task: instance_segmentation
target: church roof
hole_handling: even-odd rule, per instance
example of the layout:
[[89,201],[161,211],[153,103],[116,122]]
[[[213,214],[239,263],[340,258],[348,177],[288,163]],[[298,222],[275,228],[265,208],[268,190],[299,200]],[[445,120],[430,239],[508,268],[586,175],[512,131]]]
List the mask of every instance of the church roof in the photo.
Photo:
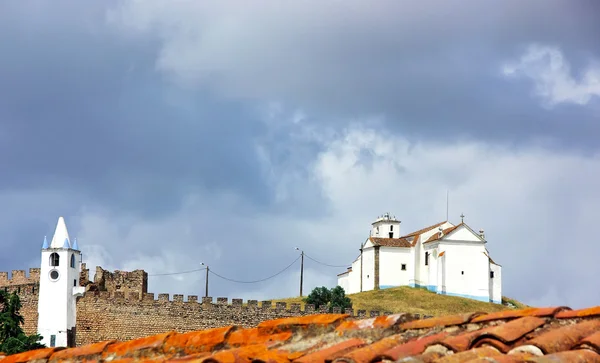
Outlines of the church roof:
[[74,348],[45,348],[0,358],[0,363],[33,362],[80,362],[89,361],[104,362],[165,361],[194,362],[289,362],[305,363],[312,362],[388,362],[392,361],[437,362],[600,362],[600,306],[576,310],[564,307],[512,309],[490,313],[475,313],[427,318],[412,314],[397,314],[364,319],[356,319],[344,314],[318,314],[265,321],[253,328],[229,326],[185,333],[168,332],[128,341],[105,341]]
[[64,218],[61,216],[58,220],[55,230],[54,235],[50,244],[50,248],[70,248],[70,240]]
[[409,234],[402,236],[401,238],[415,237],[416,236],[424,233],[432,229],[440,226],[446,223],[447,223],[447,221],[443,221],[422,229],[412,232]]
[[462,222],[461,224],[451,227],[445,228],[447,229],[442,230],[442,236],[440,237],[439,233],[436,233],[431,236],[424,242],[422,243],[427,243],[435,241],[440,239],[457,229],[458,227],[462,225]]
[[369,239],[375,246],[394,247],[412,247],[413,245],[405,238],[387,238],[373,237],[369,237]]

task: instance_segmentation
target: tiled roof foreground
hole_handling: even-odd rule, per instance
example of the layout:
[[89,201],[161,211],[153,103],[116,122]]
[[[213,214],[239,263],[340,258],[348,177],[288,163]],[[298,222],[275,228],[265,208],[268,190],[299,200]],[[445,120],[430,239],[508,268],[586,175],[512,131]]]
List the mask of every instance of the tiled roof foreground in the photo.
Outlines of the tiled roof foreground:
[[152,362],[344,362],[577,362],[600,362],[600,306],[575,311],[565,307],[512,310],[486,314],[481,313],[420,319],[415,315],[401,314],[358,320],[342,314],[330,314],[278,319],[264,322],[257,327],[245,329],[229,327],[186,333],[171,332],[125,342],[107,341],[70,349],[48,348],[5,357],[0,363],[25,362],[80,362],[87,361],[120,363],[141,361]]

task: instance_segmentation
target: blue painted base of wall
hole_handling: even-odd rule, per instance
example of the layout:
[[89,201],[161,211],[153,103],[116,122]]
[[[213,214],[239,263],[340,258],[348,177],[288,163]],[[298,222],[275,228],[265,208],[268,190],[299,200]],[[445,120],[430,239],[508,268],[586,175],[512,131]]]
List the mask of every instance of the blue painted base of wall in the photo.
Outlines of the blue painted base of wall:
[[[421,285],[413,283],[409,283],[408,287],[416,288],[420,288],[425,289],[432,292],[436,292],[438,294],[466,298],[479,301],[487,302],[491,302],[496,304],[500,304],[503,302],[500,300],[495,300],[491,301],[488,296],[478,296],[462,294],[448,293],[443,292],[437,290],[437,286],[433,285]],[[379,289],[383,289],[401,286],[403,285],[382,285]]]
[[452,296],[467,298],[479,301],[496,303],[497,304],[501,304],[502,302],[497,300],[491,301],[488,296],[478,296],[462,294],[449,293],[445,293],[437,290],[437,286],[433,285],[421,285],[413,283],[410,283],[408,286],[415,288],[422,288],[432,292],[436,292],[438,294]]
[[488,296],[478,296],[461,294],[449,293],[445,293],[440,291],[436,292],[439,294],[451,296],[460,297],[486,302],[490,302],[490,300]]

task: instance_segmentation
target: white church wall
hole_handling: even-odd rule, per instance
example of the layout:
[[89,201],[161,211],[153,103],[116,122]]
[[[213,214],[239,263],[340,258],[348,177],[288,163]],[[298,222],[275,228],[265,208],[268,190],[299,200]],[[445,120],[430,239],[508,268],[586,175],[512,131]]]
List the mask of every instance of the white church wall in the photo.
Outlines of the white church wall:
[[353,262],[352,266],[352,270],[350,274],[349,275],[349,287],[347,291],[346,289],[346,294],[356,293],[360,292],[360,279],[361,263],[360,256]]
[[502,270],[501,266],[491,263],[490,264],[490,271],[493,272],[493,278],[490,278],[492,288],[491,289],[490,298],[493,302],[498,304],[502,303]]
[[346,293],[349,293],[350,289],[350,272],[347,272],[345,273],[337,276],[338,280],[337,285],[343,288]]
[[489,258],[483,253],[485,250],[483,245],[468,244],[457,242],[447,243],[441,242],[439,246],[440,251],[444,249],[445,261],[445,278],[446,294],[450,295],[466,297],[487,302],[490,300],[489,281]]
[[410,284],[411,286],[422,287],[426,288],[429,284],[429,267],[425,265],[425,251],[423,247],[423,242],[427,241],[431,236],[439,232],[439,228],[445,229],[455,226],[449,222],[445,222],[445,223],[439,226],[421,234],[419,241],[414,248],[414,252],[416,257],[415,280]]
[[[399,286],[404,286],[409,285],[409,281],[414,280],[414,269],[411,248],[380,247],[380,279],[379,284],[381,289]],[[405,270],[402,270],[402,265],[405,265]]]
[[363,267],[362,272],[363,276],[362,281],[362,290],[365,291],[374,290],[374,248],[369,248],[363,249]]
[[481,240],[478,236],[473,234],[469,229],[463,226],[464,227],[459,227],[454,231],[446,236],[445,239],[448,240],[463,241],[467,241],[480,242]]

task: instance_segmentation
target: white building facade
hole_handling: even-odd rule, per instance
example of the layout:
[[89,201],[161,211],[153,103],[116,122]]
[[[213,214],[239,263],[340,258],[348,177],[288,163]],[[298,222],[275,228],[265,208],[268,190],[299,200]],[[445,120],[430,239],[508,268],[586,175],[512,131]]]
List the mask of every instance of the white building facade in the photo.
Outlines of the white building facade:
[[372,290],[401,286],[421,287],[440,294],[464,297],[487,302],[502,303],[501,266],[492,260],[486,246],[485,236],[482,229],[477,234],[465,222],[455,225],[447,221],[439,223],[405,235],[400,234],[400,222],[387,213],[373,222],[369,238],[361,245],[360,254],[347,271],[338,275],[338,284],[349,294]]
[[42,337],[41,343],[49,347],[75,347],[76,305],[76,298],[83,295],[86,288],[79,286],[79,275],[81,263],[81,254],[76,240],[71,241],[63,217],[59,217],[50,245],[45,237],[41,254],[40,282],[38,306],[38,332]]

